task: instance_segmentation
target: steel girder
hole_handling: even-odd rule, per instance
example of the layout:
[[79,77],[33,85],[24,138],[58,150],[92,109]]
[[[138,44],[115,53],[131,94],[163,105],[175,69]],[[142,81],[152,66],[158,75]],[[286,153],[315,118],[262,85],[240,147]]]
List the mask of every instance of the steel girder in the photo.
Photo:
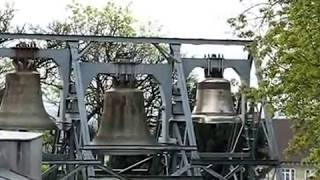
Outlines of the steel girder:
[[[180,48],[181,44],[189,44],[200,45],[204,44],[217,45],[223,45],[248,46],[251,41],[247,40],[209,39],[193,39],[171,38],[147,37],[124,37],[102,36],[64,35],[40,34],[22,34],[0,33],[0,38],[9,40],[20,39],[63,41],[69,44],[70,49],[40,49],[37,53],[36,57],[41,57],[52,58],[59,66],[59,71],[63,81],[63,87],[62,96],[60,107],[60,116],[59,121],[65,121],[66,99],[70,94],[69,87],[70,83],[71,69],[73,69],[76,79],[75,85],[76,85],[77,96],[80,100],[78,104],[80,116],[80,126],[79,131],[81,139],[80,141],[75,133],[75,139],[78,139],[76,143],[78,147],[77,151],[82,152],[83,160],[71,162],[78,165],[67,174],[64,178],[68,178],[78,171],[82,170],[87,167],[89,177],[95,176],[94,169],[92,168],[95,162],[89,145],[89,134],[84,101],[84,91],[88,84],[90,79],[98,73],[132,74],[137,73],[153,75],[158,82],[161,90],[161,94],[164,105],[164,109],[162,118],[162,130],[159,143],[169,144],[175,142],[180,149],[170,146],[164,147],[162,152],[179,152],[173,155],[167,157],[180,159],[181,160],[169,168],[176,169],[170,175],[182,177],[185,176],[199,175],[199,170],[203,170],[220,179],[230,178],[235,173],[239,171],[238,165],[249,165],[253,166],[262,165],[266,165],[276,166],[278,155],[272,127],[272,122],[268,117],[263,123],[269,144],[270,161],[258,161],[246,160],[240,161],[236,159],[228,161],[221,161],[222,164],[235,165],[225,177],[221,176],[209,168],[212,164],[210,161],[202,161],[198,153],[194,148],[196,144],[188,98],[186,95],[187,91],[186,86],[186,78],[191,71],[196,67],[209,68],[233,68],[239,75],[243,83],[249,86],[250,74],[252,59],[223,59],[223,65],[220,58],[202,59],[204,58],[182,58],[180,54]],[[108,42],[131,43],[147,43],[154,44],[158,49],[169,60],[164,64],[145,64],[131,65],[103,63],[85,63],[80,61],[80,58],[90,46],[90,42]],[[174,122],[174,116],[171,111],[172,105],[172,83],[171,79],[173,69],[178,73],[178,81],[177,86],[182,92],[182,108],[184,112],[185,134],[182,138],[178,123],[170,123],[170,119]],[[5,57],[14,57],[15,53],[13,49],[9,48],[0,48],[0,56]],[[126,178],[108,168],[101,165],[97,165],[113,176],[122,179]],[[87,41],[89,45],[81,51],[78,46],[79,41]],[[169,126],[178,127],[173,129],[175,136],[173,141],[169,134]],[[170,46],[171,52],[167,52],[157,44],[165,44]],[[246,105],[245,95],[242,95],[242,108],[245,109]],[[159,147],[142,147],[145,149],[159,151]],[[209,165],[205,166],[192,165],[193,162],[198,162],[202,165]],[[120,150],[124,151],[129,150],[124,147],[116,147]],[[240,117],[245,121],[245,110]],[[219,154],[219,157],[224,156],[229,157],[228,152],[223,155]],[[86,160],[92,164],[81,164]],[[52,161],[51,163],[58,165],[58,161]],[[65,165],[72,161],[65,160]],[[215,154],[211,155],[216,158]]]

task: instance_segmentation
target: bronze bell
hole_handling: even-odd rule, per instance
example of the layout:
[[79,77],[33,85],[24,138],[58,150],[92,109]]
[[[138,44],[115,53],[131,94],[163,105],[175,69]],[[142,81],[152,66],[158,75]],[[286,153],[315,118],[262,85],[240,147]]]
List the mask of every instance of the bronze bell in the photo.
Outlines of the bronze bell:
[[155,145],[155,139],[151,135],[147,127],[144,107],[144,103],[143,92],[137,89],[131,88],[120,88],[118,87],[107,90],[104,96],[104,108],[99,129],[97,134],[92,143],[94,145]]
[[239,120],[235,115],[234,107],[231,92],[230,82],[228,80],[221,78],[208,78],[198,83],[197,87],[196,100],[196,104],[192,113],[192,117],[195,122],[212,124],[219,123],[233,123]]
[[39,73],[33,72],[24,72],[20,72],[10,73],[6,75],[6,83],[4,95],[1,103],[0,112],[0,129],[39,130],[44,130],[55,129],[55,124],[49,117],[44,108],[40,84],[40,77]]

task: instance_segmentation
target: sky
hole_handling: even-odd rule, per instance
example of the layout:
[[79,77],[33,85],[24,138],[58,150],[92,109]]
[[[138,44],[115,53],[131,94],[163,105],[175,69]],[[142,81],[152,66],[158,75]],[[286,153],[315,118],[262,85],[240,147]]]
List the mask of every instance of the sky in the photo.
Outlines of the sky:
[[[125,5],[129,4],[133,14],[139,21],[143,22],[151,21],[159,25],[163,26],[163,32],[166,36],[175,37],[206,38],[225,38],[232,37],[232,33],[226,21],[229,17],[234,17],[247,8],[250,4],[241,3],[240,0],[224,0],[222,1],[214,0],[137,0],[114,0],[114,2],[120,5]],[[19,24],[29,23],[45,25],[52,20],[57,19],[61,19],[67,16],[66,5],[72,3],[72,0],[4,0],[0,0],[2,3],[6,2],[13,3],[15,7],[18,11],[14,23]],[[76,2],[97,7],[101,7],[106,4],[107,0],[77,0]]]
[[[145,24],[150,21],[156,27],[161,27],[161,37],[197,38],[201,38],[232,39],[236,38],[231,28],[227,22],[228,19],[236,16],[258,1],[254,0],[248,0],[244,1],[236,0],[114,0],[112,1],[121,6],[129,5],[132,14],[140,24]],[[0,6],[7,2],[13,4],[17,12],[13,22],[14,25],[18,25],[29,24],[45,26],[54,20],[61,20],[68,16],[67,5],[74,1],[83,4],[98,7],[103,7],[109,0],[0,0]],[[223,54],[225,58],[246,58],[247,54],[243,51],[242,47],[236,46],[204,46],[182,45],[182,53],[194,57],[202,57],[206,54]],[[239,79],[236,74],[227,72],[226,79]],[[200,74],[200,80],[203,75]]]
[[[117,5],[125,6],[129,4],[132,14],[138,23],[145,24],[150,21],[155,27],[161,27],[161,37],[195,38],[235,39],[232,29],[227,22],[228,18],[235,17],[247,8],[258,1],[254,0],[246,0],[245,3],[238,0],[113,0]],[[1,7],[7,2],[13,4],[17,12],[12,25],[20,25],[29,24],[45,26],[54,20],[61,20],[68,16],[66,6],[75,0],[0,0]],[[198,46],[184,45],[182,48],[182,53],[194,57],[202,57],[206,54],[223,54],[225,58],[246,58],[247,54],[243,52],[243,48],[238,46]],[[76,0],[76,2],[97,7],[103,7],[109,0]],[[237,74],[229,70],[225,71],[225,78],[230,80],[235,79],[239,81]],[[194,73],[196,74],[199,80],[204,78],[201,70],[197,69]],[[252,76],[251,83],[256,84],[255,76]]]
[[[144,24],[150,21],[156,26],[162,26],[161,35],[167,37],[196,38],[235,38],[231,28],[227,23],[227,19],[236,16],[251,5],[250,0],[245,1],[248,3],[241,3],[240,0],[225,0],[221,1],[215,0],[114,0],[114,2],[122,6],[129,5],[133,15],[138,21],[139,23]],[[13,3],[15,8],[17,9],[17,13],[13,22],[15,25],[32,24],[38,24],[44,26],[53,20],[62,19],[68,15],[66,11],[66,6],[74,0],[0,0],[0,5],[6,2]],[[77,0],[76,2],[97,7],[101,7],[106,4],[107,0]],[[194,47],[189,49],[195,49],[190,54],[188,51],[184,53],[198,56],[207,53],[207,47]],[[225,57],[237,57],[242,52],[237,49],[236,53],[231,53],[225,54]],[[216,51],[221,51],[218,47]]]
[[[155,27],[161,27],[161,37],[198,38],[232,39],[236,38],[231,28],[227,22],[228,18],[235,17],[243,11],[258,1],[251,0],[241,1],[239,0],[114,0],[112,1],[121,6],[129,5],[132,14],[140,24],[145,24],[150,21]],[[68,16],[66,9],[67,5],[72,3],[74,0],[0,0],[0,6],[7,2],[14,5],[14,8],[18,10],[13,21],[13,25],[18,25],[29,24],[45,26],[54,20],[61,20]],[[246,58],[247,54],[243,52],[243,48],[238,46],[204,46],[182,45],[182,53],[194,57],[202,57],[206,54],[216,53],[217,54],[223,54],[225,58]],[[75,0],[82,4],[98,7],[103,7],[109,0]],[[227,70],[225,74],[226,78],[230,80],[234,78],[239,80],[236,74]],[[198,79],[202,79],[203,75],[200,71]]]

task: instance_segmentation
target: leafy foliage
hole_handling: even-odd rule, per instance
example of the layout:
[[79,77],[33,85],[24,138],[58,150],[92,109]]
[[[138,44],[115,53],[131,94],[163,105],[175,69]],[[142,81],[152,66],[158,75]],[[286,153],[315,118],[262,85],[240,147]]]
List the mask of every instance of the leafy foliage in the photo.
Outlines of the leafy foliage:
[[[258,71],[259,75],[264,79],[259,88],[255,93],[260,98],[265,98],[267,102],[273,105],[276,110],[284,112],[288,118],[294,122],[295,137],[290,144],[289,153],[300,153],[309,152],[308,162],[316,164],[319,170],[320,156],[319,157],[320,148],[320,141],[319,137],[320,131],[320,115],[319,111],[320,107],[319,91],[320,85],[320,73],[319,69],[320,65],[320,1],[316,0],[266,0],[265,2],[257,5],[241,14],[239,17],[230,19],[229,23],[233,26],[240,37],[253,38],[255,41],[249,49],[260,67]],[[255,15],[251,15],[253,10]]]
[[[155,31],[151,29],[151,25],[149,22],[148,26],[142,26],[137,28],[136,21],[132,16],[128,7],[121,7],[109,1],[103,8],[97,8],[90,6],[85,6],[78,3],[74,3],[68,6],[68,10],[70,15],[63,20],[52,21],[46,28],[38,26],[31,25],[29,30],[24,27],[19,29],[23,31],[30,31],[37,33],[66,34],[121,36],[136,36],[138,35],[151,36]],[[112,43],[92,43],[86,54],[80,60],[87,62],[116,62],[125,59],[139,63],[145,62],[152,63],[161,63],[163,60],[157,50],[152,45]],[[53,60],[44,59],[40,59],[36,61],[35,66],[41,75],[42,90],[46,100],[55,105],[59,105],[59,94],[62,87],[61,78],[59,77],[58,68]],[[99,120],[103,109],[103,95],[110,86],[110,81],[112,78],[110,74],[100,74],[92,80],[86,92],[86,104],[88,112],[88,119]],[[151,126],[155,125],[159,115],[159,109],[161,105],[161,99],[158,85],[152,77],[147,75],[138,75],[136,86],[144,91],[145,101],[145,106],[148,122]],[[0,32],[11,32],[16,31],[11,26],[11,22],[14,16],[15,11],[11,6],[7,6],[2,10],[0,10]],[[63,48],[67,46],[64,42],[54,41],[47,41],[46,43],[42,42],[37,42],[37,46],[41,48]],[[9,58],[4,65],[1,65],[1,81],[6,73],[13,70]],[[52,137],[45,133],[45,149],[51,152]],[[79,48],[83,48],[89,44],[82,42]]]
[[[7,32],[12,28],[11,25],[12,20],[14,17],[15,11],[16,11],[10,4],[6,3],[4,8],[0,9],[0,32]],[[6,40],[1,40],[0,38],[0,44],[4,42]]]
[[[35,32],[58,34],[98,35],[111,36],[136,36],[142,34],[146,36],[152,35],[149,27],[141,27],[136,31],[135,24],[136,20],[131,15],[128,7],[120,7],[109,1],[104,7],[100,8],[82,5],[78,3],[71,4],[67,7],[71,14],[64,20],[51,22],[46,29],[36,26],[31,29]],[[139,63],[161,63],[163,60],[158,52],[153,46],[144,44],[104,43],[92,43],[85,53],[80,59],[85,62],[116,62],[124,60],[128,60]],[[111,86],[112,75],[108,74],[98,74],[92,81],[86,91],[86,103],[89,114],[88,119],[99,119],[102,114],[103,106],[103,95],[107,89]],[[151,76],[145,75],[138,75],[136,86],[144,91],[145,103],[147,118],[153,126],[158,115],[161,102],[159,89],[156,82]],[[57,71],[47,67],[53,63],[49,64],[42,66],[47,78],[43,84],[59,86],[53,79],[57,79]],[[56,48],[66,46],[66,44],[56,41],[52,41],[47,44],[47,48]],[[88,43],[84,42],[80,45],[80,49],[86,47]],[[52,95],[52,91],[46,93]]]
[[[0,9],[0,32],[7,32],[12,29],[11,24],[16,10],[9,4],[5,4],[5,6],[4,7]],[[12,70],[13,66],[12,65],[11,66],[8,58],[1,58],[0,67],[0,100],[1,100],[4,93],[4,74],[9,71]],[[4,46],[2,45],[8,40],[0,39],[0,40],[0,47]]]

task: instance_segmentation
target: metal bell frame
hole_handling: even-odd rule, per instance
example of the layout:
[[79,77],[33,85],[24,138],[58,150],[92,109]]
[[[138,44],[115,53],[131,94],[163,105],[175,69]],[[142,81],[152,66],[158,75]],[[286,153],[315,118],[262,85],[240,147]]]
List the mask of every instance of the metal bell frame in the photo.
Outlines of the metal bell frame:
[[[52,60],[57,64],[59,73],[62,83],[62,89],[60,92],[60,105],[59,112],[60,116],[56,119],[55,123],[59,128],[55,129],[55,142],[53,145],[53,154],[43,154],[43,164],[49,165],[50,169],[42,174],[42,178],[46,178],[50,176],[52,178],[56,177],[57,173],[52,177],[52,172],[56,172],[57,169],[61,167],[70,171],[75,168],[74,164],[79,163],[79,161],[71,163],[73,159],[77,156],[81,157],[82,155],[79,150],[77,145],[80,143],[77,137],[80,137],[79,131],[76,130],[79,125],[76,125],[79,123],[72,123],[71,119],[67,118],[67,116],[61,116],[61,114],[66,114],[67,109],[68,111],[67,105],[70,98],[74,94],[72,90],[70,90],[70,61],[70,49],[40,49],[25,47],[22,48],[18,47],[12,48],[0,48],[0,57],[19,58],[26,58],[31,59],[36,61],[41,58]],[[68,132],[65,131],[64,127],[68,127]],[[69,163],[65,161],[60,159],[68,159]],[[84,162],[80,162],[80,164],[89,164]],[[69,148],[65,148],[67,143]],[[69,153],[69,156],[64,155]],[[84,171],[84,178],[86,174]],[[25,53],[21,53],[22,50]],[[28,130],[34,130],[33,128]],[[58,161],[55,159],[59,159]]]
[[[81,171],[84,179],[90,178],[95,176],[95,169],[92,167],[97,167],[108,173],[111,176],[123,180],[128,178],[120,173],[129,170],[148,160],[148,158],[125,169],[118,173],[107,167],[97,160],[93,159],[92,150],[101,149],[101,147],[96,147],[88,146],[90,141],[85,105],[83,101],[84,97],[84,91],[92,77],[98,73],[128,74],[151,74],[159,83],[163,106],[161,125],[162,129],[158,142],[164,144],[160,146],[148,147],[104,147],[104,150],[113,151],[123,150],[128,151],[138,148],[140,150],[157,150],[165,160],[171,159],[170,163],[167,161],[166,175],[159,175],[155,177],[149,177],[149,179],[161,179],[170,177],[175,178],[190,179],[201,178],[198,170],[201,169],[214,177],[222,180],[234,177],[235,173],[241,171],[245,168],[250,168],[262,165],[273,167],[277,167],[278,154],[274,137],[271,118],[267,117],[261,121],[268,143],[270,156],[273,161],[232,160],[240,154],[211,154],[210,157],[226,157],[232,159],[223,162],[211,161],[207,162],[202,160],[196,149],[196,144],[186,86],[186,78],[195,67],[220,67],[221,60],[217,59],[191,58],[181,58],[180,51],[181,44],[189,44],[202,45],[200,44],[245,46],[251,41],[241,40],[205,39],[156,38],[150,37],[122,37],[100,36],[65,35],[33,34],[20,34],[0,33],[0,38],[5,39],[22,39],[55,40],[67,42],[70,48],[66,49],[40,49],[34,56],[39,57],[53,58],[58,65],[60,73],[63,81],[63,85],[58,122],[62,122],[62,127],[60,132],[70,136],[56,136],[61,138],[57,138],[56,142],[65,141],[72,141],[70,152],[71,156],[62,160],[44,160],[43,163],[52,165],[43,175],[44,177],[53,172],[61,166],[67,166],[68,173],[61,176],[63,180],[76,177],[74,175]],[[160,64],[149,64],[127,65],[104,63],[86,63],[80,61],[80,57],[90,48],[91,42],[152,43],[168,61],[168,63]],[[223,67],[228,68],[233,68],[239,75],[243,83],[249,85],[250,73],[252,58],[246,59],[225,59]],[[71,119],[66,119],[67,105],[67,101],[73,98],[78,98],[79,118]],[[209,168],[216,163],[231,164],[229,173],[223,176]],[[8,48],[0,48],[0,57],[16,57],[15,50]],[[71,91],[71,66],[74,72],[76,92]],[[172,111],[172,107],[178,107],[183,110],[183,114],[175,115]],[[177,84],[173,84],[171,79],[173,70],[177,71]],[[80,50],[78,46],[79,41],[85,41],[89,44],[84,48]],[[160,43],[170,45],[170,53],[159,46]],[[242,95],[242,106],[244,110],[246,105],[245,96]],[[242,119],[247,118],[244,111],[240,114]],[[179,95],[173,95],[171,91],[180,91]],[[163,152],[170,152],[170,156]],[[280,175],[276,169],[276,176]],[[165,144],[174,144],[169,146]],[[66,129],[64,125],[68,125]],[[182,128],[184,132],[180,132]],[[146,179],[148,177],[140,177]]]

